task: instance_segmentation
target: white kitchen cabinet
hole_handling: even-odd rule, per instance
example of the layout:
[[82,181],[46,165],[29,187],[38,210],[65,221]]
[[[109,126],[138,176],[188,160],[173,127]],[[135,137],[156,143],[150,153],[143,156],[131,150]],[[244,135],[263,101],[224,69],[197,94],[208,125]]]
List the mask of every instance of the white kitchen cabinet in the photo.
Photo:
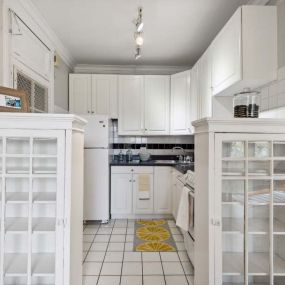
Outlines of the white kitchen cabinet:
[[172,210],[172,167],[164,167],[160,166],[158,167],[154,167],[154,212],[158,214],[170,214]]
[[27,285],[31,284],[74,285],[82,284],[82,259],[77,257],[82,255],[82,243],[83,227],[82,223],[83,201],[83,151],[84,137],[83,128],[86,122],[72,115],[36,114],[14,114],[2,113],[0,117],[0,159],[1,163],[0,186],[1,205],[0,258],[0,284]]
[[111,178],[111,213],[112,215],[117,214],[132,214],[133,210],[133,206],[132,208],[133,202],[133,180],[132,173],[112,173]]
[[170,77],[162,75],[150,75],[144,77],[144,119],[145,135],[165,135],[169,134],[169,123],[170,111],[169,107],[170,103]]
[[190,129],[191,127],[191,133],[194,133],[194,129],[192,125],[192,122],[198,119],[200,114],[199,105],[199,79],[198,68],[198,64],[196,63],[192,68],[190,72],[191,81],[190,88],[190,120],[191,124]]
[[199,60],[197,64],[198,66],[198,85],[199,83],[198,92],[198,118],[196,119],[199,119],[212,116],[212,90],[211,86],[212,82],[211,59],[211,47],[207,49],[207,50],[202,56]]
[[[153,177],[153,168],[151,168],[149,173],[145,173],[143,174],[137,173],[133,175],[133,212],[136,214],[152,214],[154,211],[154,204],[153,206],[154,200]],[[140,179],[145,179],[147,180],[142,183],[148,184],[149,190],[149,192],[148,197],[141,197],[140,188]]]
[[171,76],[171,103],[170,114],[171,118],[170,127],[170,134],[176,135],[183,134],[191,134],[190,107],[190,71],[186,71],[184,72],[178,73]]
[[84,115],[88,114],[101,115],[107,115],[111,118],[118,119],[118,105],[117,98],[118,94],[117,85],[117,75],[93,74],[95,75],[87,74],[69,74],[69,111],[72,113]]
[[285,119],[261,119],[257,121],[253,119],[215,120],[208,119],[195,122],[195,190],[195,284],[200,285],[207,284],[211,285],[232,284],[266,284],[275,285],[284,284],[285,280],[285,197],[284,193],[285,181]]
[[114,119],[118,118],[118,102],[117,98],[118,94],[117,87],[117,75],[93,74],[92,77],[92,113],[98,115],[108,115]]
[[120,135],[139,135],[144,133],[144,126],[143,122],[144,118],[143,112],[144,100],[144,95],[143,76],[131,75],[120,75],[118,80],[119,112],[118,127],[118,131]]
[[212,81],[213,95],[232,95],[243,90],[245,88],[255,88],[277,79],[277,24],[276,7],[272,6],[242,6],[236,11],[214,40],[212,44]]
[[70,74],[69,77],[69,112],[71,113],[84,115],[92,113],[91,102],[92,83],[90,74]]

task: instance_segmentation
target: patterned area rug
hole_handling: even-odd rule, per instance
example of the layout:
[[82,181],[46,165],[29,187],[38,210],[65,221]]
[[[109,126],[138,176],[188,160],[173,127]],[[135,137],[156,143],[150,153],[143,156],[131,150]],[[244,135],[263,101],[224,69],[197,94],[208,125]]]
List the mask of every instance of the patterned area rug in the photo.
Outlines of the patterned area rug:
[[139,220],[135,222],[134,251],[143,252],[172,252],[177,250],[173,237],[166,220]]

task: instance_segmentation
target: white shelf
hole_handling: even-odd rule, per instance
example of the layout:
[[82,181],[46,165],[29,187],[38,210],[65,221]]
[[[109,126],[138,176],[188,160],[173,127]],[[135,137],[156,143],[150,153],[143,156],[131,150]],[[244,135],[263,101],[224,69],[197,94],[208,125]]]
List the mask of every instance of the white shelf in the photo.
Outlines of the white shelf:
[[[269,234],[270,229],[269,220],[270,219],[255,218],[253,218],[248,220],[248,233],[251,234]],[[223,225],[222,224],[223,232],[224,233],[243,233],[244,222],[244,218],[224,218],[222,219]],[[285,234],[285,224],[276,219],[274,219],[274,233],[283,234]]]
[[281,258],[277,255],[275,255],[274,258],[274,269],[273,267],[274,275],[277,276],[285,276],[285,260]]
[[[27,261],[28,259],[27,254],[9,253],[4,255],[5,271],[5,277],[16,277],[27,276]],[[33,253],[32,256],[32,277],[47,276],[54,276],[55,268],[55,254],[37,253]]]
[[245,274],[243,273],[244,269],[243,270],[244,264],[244,257],[242,253],[223,253],[223,275],[238,276]]
[[[28,231],[28,218],[21,218],[15,217],[17,218],[12,217],[14,218],[6,218],[5,221],[5,231],[8,232],[19,233]],[[32,223],[32,231],[35,232],[51,232],[55,231],[55,218],[45,218],[39,217],[41,218],[33,218]]]
[[33,195],[33,203],[37,203],[37,204],[41,203],[45,204],[50,203],[56,203],[56,192],[34,192]]
[[6,203],[28,203],[29,199],[29,193],[27,192],[7,192],[5,193],[6,197]]

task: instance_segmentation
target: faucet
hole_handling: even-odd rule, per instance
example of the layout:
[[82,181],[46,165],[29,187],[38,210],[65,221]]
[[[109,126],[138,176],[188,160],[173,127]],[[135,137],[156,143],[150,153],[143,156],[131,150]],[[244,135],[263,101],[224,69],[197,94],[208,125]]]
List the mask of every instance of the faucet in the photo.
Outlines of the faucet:
[[182,150],[183,151],[183,155],[179,155],[178,158],[179,158],[179,162],[183,162],[185,158],[185,152],[184,148],[180,147],[174,147],[173,146],[172,151],[177,150]]

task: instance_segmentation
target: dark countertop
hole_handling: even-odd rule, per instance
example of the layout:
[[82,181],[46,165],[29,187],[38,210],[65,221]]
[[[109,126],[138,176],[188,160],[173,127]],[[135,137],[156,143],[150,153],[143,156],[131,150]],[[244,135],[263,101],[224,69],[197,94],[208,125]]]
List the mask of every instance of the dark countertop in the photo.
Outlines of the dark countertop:
[[194,171],[194,163],[189,164],[185,165],[186,164],[172,163],[155,163],[154,160],[150,160],[146,162],[124,162],[112,161],[110,162],[110,166],[171,166],[175,168],[177,170],[184,174],[189,170]]

